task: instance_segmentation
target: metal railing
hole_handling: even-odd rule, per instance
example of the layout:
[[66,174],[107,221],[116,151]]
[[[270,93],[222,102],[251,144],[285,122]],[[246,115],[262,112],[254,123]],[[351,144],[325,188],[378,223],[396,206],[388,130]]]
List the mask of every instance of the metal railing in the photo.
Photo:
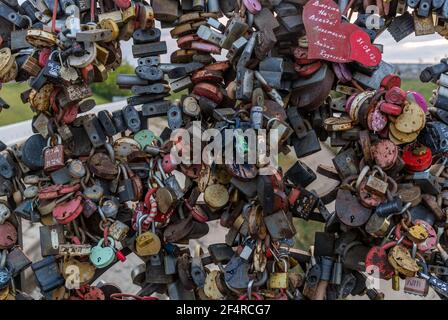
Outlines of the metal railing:
[[[24,140],[28,137],[34,134],[32,130],[31,119],[26,121],[20,122],[13,124],[0,127],[0,140],[7,145],[11,145],[20,142]],[[88,113],[97,113],[102,110],[106,109],[112,112],[119,109],[123,108],[126,104],[126,100],[107,104],[98,105]]]

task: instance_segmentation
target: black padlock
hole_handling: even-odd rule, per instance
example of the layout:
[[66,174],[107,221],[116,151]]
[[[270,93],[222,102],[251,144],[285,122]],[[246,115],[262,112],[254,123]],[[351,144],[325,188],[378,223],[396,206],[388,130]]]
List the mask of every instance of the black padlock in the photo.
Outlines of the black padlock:
[[73,179],[70,174],[69,170],[66,166],[62,168],[52,172],[50,174],[51,179],[54,184],[65,185],[65,184],[69,184]]
[[303,162],[299,160],[297,160],[297,161],[285,174],[285,179],[286,179],[293,183],[294,185],[303,187],[304,188],[308,186],[310,184],[315,180],[317,179],[317,176],[314,171],[310,168]]
[[125,132],[126,128],[126,124],[124,121],[123,117],[122,110],[117,110],[112,113],[112,117],[114,125],[116,129],[117,133],[121,133]]
[[112,118],[110,112],[106,110],[103,110],[98,113],[98,119],[102,126],[106,135],[110,137],[114,136],[118,133],[116,129]]
[[13,277],[15,277],[25,270],[30,266],[31,266],[32,262],[26,255],[20,247],[16,246],[9,252],[6,258],[6,264],[8,268],[13,275]]
[[355,175],[359,174],[359,160],[355,153],[354,149],[351,148],[346,150],[342,150],[332,161],[342,180],[343,179]]
[[13,160],[10,155],[6,153],[7,154],[0,154],[0,175],[6,179],[10,179],[16,175],[16,165],[15,165]]
[[74,156],[77,157],[82,156],[86,156],[90,154],[92,148],[92,144],[87,133],[84,129],[83,127],[79,127],[71,126],[70,129],[72,133],[73,137],[69,144],[69,148]]
[[[406,11],[405,13],[393,19],[387,29],[397,43],[409,35],[414,32],[414,21],[412,15],[408,12]],[[414,2],[416,1],[414,0],[410,0]]]
[[42,69],[43,74],[47,79],[49,81],[55,82],[57,83],[61,81],[60,73],[61,69],[61,66],[59,62],[55,60],[55,56],[59,53],[55,50],[50,56],[45,65]]
[[144,80],[153,81],[159,81],[163,80],[163,73],[161,69],[156,66],[138,66],[135,70],[136,75],[140,78]]
[[157,28],[152,28],[150,29],[138,29],[134,31],[133,36],[132,35],[135,44],[141,44],[160,41],[161,35],[161,30]]
[[107,140],[107,138],[105,134],[97,117],[94,115],[89,114],[89,115],[83,117],[82,123],[85,130],[92,144],[95,148],[103,146]]
[[289,200],[291,203],[291,211],[294,216],[306,220],[310,219],[310,217],[314,211],[318,203],[319,199],[317,195],[305,189],[306,188],[299,187],[291,191]]
[[430,148],[434,156],[443,153],[448,152],[448,125],[444,124],[445,123],[434,121],[436,122],[428,122],[425,127],[420,134],[417,140],[424,145]]
[[127,105],[122,111],[124,121],[128,129],[135,133],[141,130],[141,123],[139,114],[136,109],[132,106]]
[[14,213],[18,216],[26,220],[33,222],[40,222],[40,214],[39,214],[34,206],[34,200],[32,199],[26,199],[23,201],[15,208]]
[[446,59],[441,59],[440,63],[427,67],[423,69],[419,77],[422,82],[426,82],[435,81],[440,78],[441,74],[447,72],[448,70],[448,60]]
[[124,178],[119,181],[118,188],[118,196],[120,203],[123,203],[129,201],[133,201],[135,198],[135,194],[133,182],[129,177],[126,169],[123,165],[121,171],[121,173],[123,177]]
[[302,138],[298,138],[295,134],[291,136],[291,144],[292,142],[297,157],[299,158],[307,156],[315,153],[321,150],[321,146],[318,138],[314,130],[306,131],[306,135]]
[[165,100],[160,100],[148,103],[142,105],[142,116],[148,118],[158,117],[166,115],[171,105],[171,101]]
[[32,170],[36,170],[43,169],[44,163],[43,150],[47,145],[47,141],[39,134],[30,136],[23,145],[21,149],[22,156],[21,159],[27,167]]
[[154,94],[148,95],[134,96],[127,98],[127,102],[128,106],[132,106],[149,103],[157,101],[163,99],[171,94],[167,93],[164,93],[162,94]]
[[42,292],[48,292],[57,288],[63,285],[65,281],[60,272],[59,271],[59,267],[56,261],[55,256],[49,256],[38,262],[32,264],[31,267],[34,272],[37,283]]
[[36,9],[29,0],[26,0],[20,4],[19,12],[27,16],[31,19],[31,23],[33,24],[39,20],[36,17],[35,12],[37,11]]

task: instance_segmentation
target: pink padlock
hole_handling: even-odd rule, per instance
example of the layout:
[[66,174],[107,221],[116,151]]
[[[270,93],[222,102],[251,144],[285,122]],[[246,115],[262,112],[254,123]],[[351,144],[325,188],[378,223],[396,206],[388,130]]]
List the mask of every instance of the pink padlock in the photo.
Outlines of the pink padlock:
[[368,125],[369,129],[375,132],[379,132],[383,130],[386,126],[388,122],[387,118],[384,114],[383,115],[379,109],[380,108],[375,108],[373,112],[369,113],[368,118]]
[[255,15],[256,14],[262,10],[262,7],[259,1],[257,0],[243,0],[243,3],[244,5],[250,13]]
[[425,113],[428,112],[428,106],[427,102],[425,98],[421,93],[414,91],[408,91],[408,99],[413,99],[421,108]]
[[379,109],[380,107],[381,112],[394,116],[397,116],[401,114],[402,113],[402,109],[401,106],[397,105],[398,104],[389,103],[385,101],[382,101],[378,103]]
[[114,0],[114,1],[117,6],[118,7],[123,10],[124,10],[130,7],[131,5],[131,1],[129,0]]
[[165,173],[170,173],[176,169],[177,165],[178,164],[175,164],[173,157],[169,153],[165,155],[162,160],[162,167]]

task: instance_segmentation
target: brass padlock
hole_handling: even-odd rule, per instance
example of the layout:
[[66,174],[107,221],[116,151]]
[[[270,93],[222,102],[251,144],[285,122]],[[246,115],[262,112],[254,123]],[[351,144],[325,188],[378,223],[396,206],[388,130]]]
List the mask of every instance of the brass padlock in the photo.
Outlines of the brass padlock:
[[142,224],[146,217],[142,216],[138,222],[138,236],[136,237],[135,250],[137,255],[142,256],[149,256],[154,255],[160,252],[161,248],[161,242],[155,231],[155,222],[151,222],[152,232],[148,231],[142,233]]
[[272,272],[270,276],[268,284],[268,288],[273,289],[287,289],[288,287],[288,274],[287,270],[288,268],[287,263],[285,260],[281,260],[284,262],[284,271],[280,272],[275,272],[276,266],[276,262],[273,263]]
[[413,13],[414,23],[415,35],[417,36],[421,36],[425,35],[434,34],[435,32],[433,17],[432,13],[428,14],[428,16],[426,17],[418,16],[416,11],[415,9]]
[[417,224],[409,228],[407,236],[409,239],[415,243],[421,243],[425,241],[429,236],[428,232],[424,226],[419,224]]
[[388,260],[394,269],[401,274],[405,275],[407,277],[413,277],[420,269],[416,261],[412,258],[410,253],[408,249],[401,245],[397,245],[391,249],[388,255]]
[[375,176],[377,171],[373,171],[375,172],[367,178],[367,183],[366,181],[365,189],[370,192],[383,196],[386,194],[388,187],[388,183],[380,179]]

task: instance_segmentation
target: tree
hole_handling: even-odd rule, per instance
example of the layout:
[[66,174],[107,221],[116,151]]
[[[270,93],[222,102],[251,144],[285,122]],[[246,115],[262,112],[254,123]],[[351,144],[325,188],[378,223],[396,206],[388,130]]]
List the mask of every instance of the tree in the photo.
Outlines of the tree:
[[115,96],[126,96],[131,95],[130,90],[125,90],[119,89],[116,83],[116,79],[119,74],[134,74],[134,67],[126,62],[120,66],[112,72],[110,72],[108,78],[103,82],[95,83],[91,84],[92,91],[96,94],[106,99],[111,100]]

